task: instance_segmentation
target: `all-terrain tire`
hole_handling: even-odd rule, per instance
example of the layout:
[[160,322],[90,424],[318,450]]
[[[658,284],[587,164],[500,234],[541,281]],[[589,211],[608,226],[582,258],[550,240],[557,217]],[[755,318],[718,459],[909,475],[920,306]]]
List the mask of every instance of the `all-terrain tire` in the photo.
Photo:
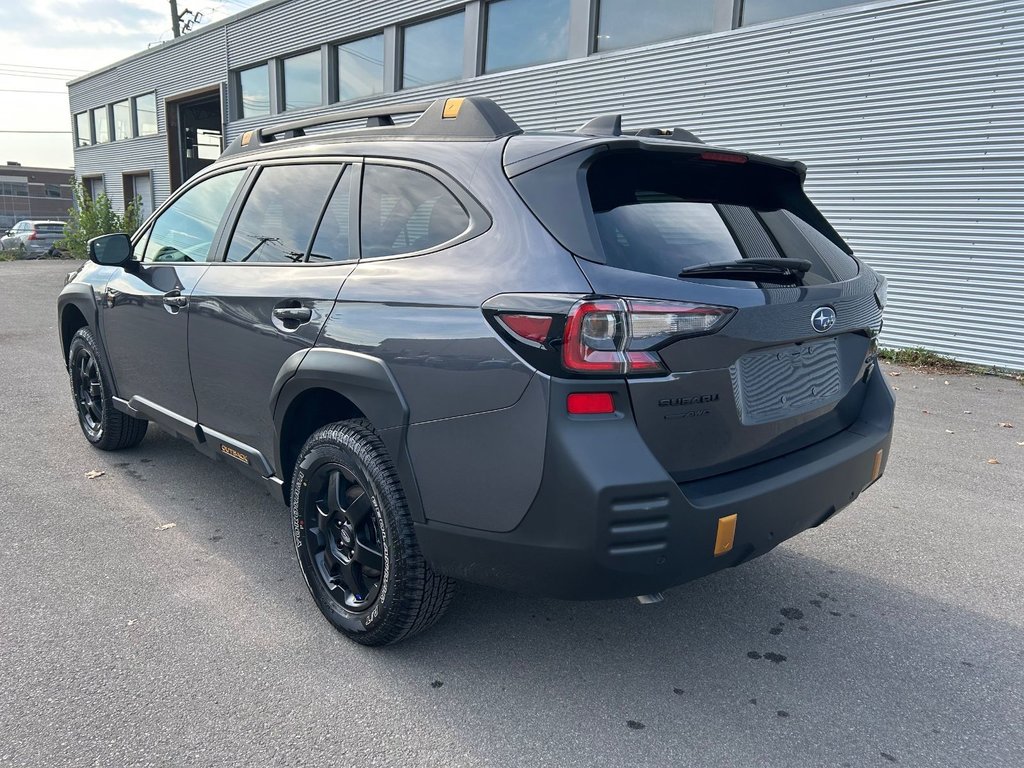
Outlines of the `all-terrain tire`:
[[[328,621],[349,638],[366,646],[382,646],[397,642],[431,627],[445,612],[454,594],[454,580],[434,572],[426,563],[418,547],[404,492],[387,449],[370,424],[363,420],[351,420],[323,426],[308,439],[298,456],[291,486],[291,507],[293,539],[299,564],[313,599]],[[371,554],[360,558],[360,552]]]
[[100,450],[111,451],[134,447],[140,443],[146,434],[149,421],[132,417],[117,410],[113,405],[111,380],[102,358],[93,332],[86,326],[76,332],[69,347],[68,362],[69,379],[81,429],[87,440]]

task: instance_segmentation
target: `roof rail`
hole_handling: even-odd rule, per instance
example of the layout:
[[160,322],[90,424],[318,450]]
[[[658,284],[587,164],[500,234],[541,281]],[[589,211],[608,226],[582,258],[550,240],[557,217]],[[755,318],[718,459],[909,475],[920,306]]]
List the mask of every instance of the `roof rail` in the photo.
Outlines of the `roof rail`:
[[[487,98],[475,97],[438,99],[431,101],[388,105],[341,111],[270,125],[247,131],[233,141],[221,157],[254,150],[284,138],[298,138],[306,136],[306,129],[365,119],[366,127],[338,131],[346,137],[400,136],[446,140],[491,140],[520,133],[522,129],[493,101]],[[421,113],[415,121],[407,125],[395,126],[393,116]]]

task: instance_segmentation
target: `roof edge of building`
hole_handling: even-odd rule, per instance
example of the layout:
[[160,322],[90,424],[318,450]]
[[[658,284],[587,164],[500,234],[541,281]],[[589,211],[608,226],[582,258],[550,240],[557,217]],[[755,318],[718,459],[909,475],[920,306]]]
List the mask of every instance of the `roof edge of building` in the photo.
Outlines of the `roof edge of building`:
[[117,68],[129,62],[146,56],[159,50],[163,50],[168,46],[179,44],[198,35],[203,35],[226,25],[263,12],[273,7],[291,1],[289,0],[266,0],[256,5],[238,12],[191,32],[142,50],[66,82],[68,88],[82,83],[101,74]]

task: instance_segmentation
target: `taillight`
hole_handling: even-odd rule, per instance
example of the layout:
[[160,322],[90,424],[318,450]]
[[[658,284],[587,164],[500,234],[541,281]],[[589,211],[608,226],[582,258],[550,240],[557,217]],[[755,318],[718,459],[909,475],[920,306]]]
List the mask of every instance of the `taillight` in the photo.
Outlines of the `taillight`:
[[731,308],[682,302],[610,297],[582,298],[564,294],[500,294],[486,301],[482,308],[486,317],[525,361],[548,374],[578,376],[660,375],[667,371],[656,350],[675,340],[715,332],[727,322],[735,310]]
[[571,372],[594,374],[644,374],[665,372],[664,365],[654,350],[671,339],[709,333],[725,322],[734,310],[729,308],[696,304],[636,299],[582,300],[573,306],[566,319],[561,356],[563,367]]
[[548,337],[553,319],[550,315],[514,314],[509,313],[497,315],[497,320],[507,331],[521,341],[541,348]]
[[37,237],[37,233],[33,230],[28,236],[26,239],[29,240],[34,240],[38,239]]

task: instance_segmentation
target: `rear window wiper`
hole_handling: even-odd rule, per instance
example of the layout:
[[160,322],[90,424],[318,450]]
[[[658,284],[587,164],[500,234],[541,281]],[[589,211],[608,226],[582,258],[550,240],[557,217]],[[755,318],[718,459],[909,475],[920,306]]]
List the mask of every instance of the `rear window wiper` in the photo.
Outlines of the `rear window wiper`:
[[791,282],[802,283],[803,277],[812,267],[812,262],[803,259],[783,258],[759,259],[754,257],[741,260],[705,263],[686,267],[679,273],[678,277],[702,277],[722,279],[750,280],[764,282]]

